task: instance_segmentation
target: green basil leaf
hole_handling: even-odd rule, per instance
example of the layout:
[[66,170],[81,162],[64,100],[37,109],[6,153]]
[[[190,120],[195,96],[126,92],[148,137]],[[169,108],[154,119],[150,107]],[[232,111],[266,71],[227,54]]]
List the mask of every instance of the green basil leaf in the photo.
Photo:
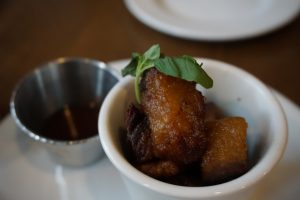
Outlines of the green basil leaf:
[[152,67],[156,67],[159,71],[167,75],[183,79],[188,81],[192,81],[196,82],[200,84],[206,88],[211,88],[213,85],[213,81],[206,73],[202,68],[197,62],[194,58],[186,55],[179,57],[167,57],[160,53],[160,46],[157,44],[152,46],[143,54],[133,53],[132,58],[128,65],[121,71],[122,76],[130,75],[135,76],[135,91],[137,102],[140,103],[140,82],[142,75],[144,71]]
[[208,75],[202,68],[202,63],[200,66],[195,59],[189,56],[183,56],[181,57],[167,57],[156,59],[154,62],[155,67],[161,72],[167,75],[168,75],[179,78],[189,81],[194,81],[199,84],[206,88],[211,88],[213,85],[213,81]]
[[152,46],[144,53],[144,56],[145,60],[154,60],[160,57],[160,46],[157,44],[156,44]]
[[154,60],[160,57],[160,46],[158,44],[151,46],[143,55],[139,55],[137,58],[137,63],[134,63],[134,65],[136,65],[134,73],[135,73],[135,90],[137,102],[140,103],[140,93],[139,86],[141,77],[144,71],[149,68],[154,67]]
[[123,77],[127,75],[137,76],[136,75],[136,71],[138,63],[138,60],[140,56],[138,53],[133,53],[132,56],[131,60],[127,66],[121,70],[121,73]]
[[142,73],[146,70],[152,67],[154,67],[154,60],[146,60],[144,63],[142,71]]

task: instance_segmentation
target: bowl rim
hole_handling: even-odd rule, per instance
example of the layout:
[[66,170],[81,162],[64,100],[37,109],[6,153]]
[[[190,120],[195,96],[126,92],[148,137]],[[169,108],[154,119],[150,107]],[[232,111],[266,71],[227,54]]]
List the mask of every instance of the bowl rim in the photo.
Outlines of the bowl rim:
[[52,139],[48,137],[42,136],[30,129],[26,127],[26,125],[22,122],[18,116],[15,105],[15,100],[18,92],[24,82],[29,78],[35,74],[41,71],[47,70],[47,69],[60,67],[60,65],[71,62],[75,62],[88,64],[95,67],[106,70],[119,81],[121,77],[119,73],[107,63],[93,59],[81,57],[60,57],[58,58],[47,62],[43,64],[38,65],[35,69],[29,72],[22,78],[18,81],[12,93],[9,106],[11,115],[14,120],[16,124],[21,130],[24,133],[36,141],[48,144],[55,145],[75,145],[85,143],[91,140],[100,140],[99,135],[97,134],[87,138],[76,140],[58,140]]
[[213,68],[224,69],[237,74],[252,82],[250,83],[258,86],[271,103],[273,108],[274,116],[271,116],[279,123],[275,124],[277,132],[274,140],[263,158],[245,174],[233,180],[220,184],[208,186],[191,187],[175,185],[163,182],[155,179],[142,173],[129,163],[124,157],[114,146],[111,135],[109,133],[108,120],[107,116],[111,108],[115,96],[121,88],[129,84],[132,84],[133,78],[129,77],[124,78],[114,86],[104,100],[101,108],[98,120],[98,130],[101,130],[100,139],[104,151],[110,160],[117,169],[130,180],[151,190],[168,196],[186,198],[213,197],[227,195],[240,191],[253,186],[257,182],[265,177],[274,167],[280,160],[286,147],[288,136],[287,122],[285,114],[279,102],[266,85],[261,81],[248,72],[233,65],[219,61],[205,58],[197,58],[197,61],[205,63],[204,69],[208,66]]

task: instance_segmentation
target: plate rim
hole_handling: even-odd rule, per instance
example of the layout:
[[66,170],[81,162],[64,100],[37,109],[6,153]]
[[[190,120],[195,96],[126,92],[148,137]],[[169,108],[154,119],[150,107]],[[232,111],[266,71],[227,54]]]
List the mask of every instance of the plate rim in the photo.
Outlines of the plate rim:
[[250,29],[247,31],[240,33],[234,33],[222,35],[221,29],[217,34],[210,34],[206,31],[201,31],[201,29],[190,29],[188,30],[184,27],[177,26],[173,24],[169,24],[163,20],[157,18],[147,9],[145,9],[140,5],[147,4],[150,2],[154,5],[157,0],[150,1],[146,0],[124,0],[126,6],[130,13],[141,22],[157,31],[161,32],[165,34],[180,38],[191,40],[206,41],[213,41],[217,42],[224,41],[233,41],[256,37],[270,33],[284,27],[297,17],[300,11],[300,0],[289,0],[297,3],[297,7],[291,6],[293,8],[289,14],[280,18],[272,18],[277,19],[275,24],[274,22],[266,26],[262,26],[257,29]]

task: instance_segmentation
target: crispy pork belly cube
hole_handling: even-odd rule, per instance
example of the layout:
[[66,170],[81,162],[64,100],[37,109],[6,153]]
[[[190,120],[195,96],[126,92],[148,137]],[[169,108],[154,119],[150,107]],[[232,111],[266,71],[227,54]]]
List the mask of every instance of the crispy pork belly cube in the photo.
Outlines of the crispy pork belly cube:
[[216,184],[228,181],[239,176],[243,174],[247,171],[248,165],[248,161],[247,144],[246,140],[247,136],[247,124],[244,118],[238,117],[228,117],[216,121],[208,123],[208,129],[210,134],[207,149],[204,154],[203,159],[201,164],[202,170],[202,175],[203,181],[207,184]]
[[133,155],[127,156],[132,159],[139,163],[151,160],[153,157],[152,143],[151,136],[151,132],[149,128],[149,125],[147,117],[133,104],[132,104],[128,106],[127,112],[125,118],[126,128],[127,132],[126,133],[127,144],[127,148]]
[[206,147],[207,138],[204,119],[205,111],[204,98],[200,92],[196,90],[196,83],[190,82],[163,74],[154,68],[150,68],[144,75],[141,81],[141,107],[149,119],[149,126],[151,130],[151,135],[153,143],[153,151],[155,156],[160,159],[173,161],[186,164],[192,163],[200,160]]
[[173,176],[177,175],[180,171],[180,165],[172,161],[163,160],[159,160],[157,161],[153,161],[147,162],[140,164],[137,165],[137,168],[144,173],[152,177],[157,178],[164,178]]

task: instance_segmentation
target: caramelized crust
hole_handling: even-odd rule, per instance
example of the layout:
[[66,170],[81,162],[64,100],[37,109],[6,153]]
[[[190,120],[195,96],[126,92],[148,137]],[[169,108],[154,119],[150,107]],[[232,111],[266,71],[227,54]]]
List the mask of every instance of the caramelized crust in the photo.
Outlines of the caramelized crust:
[[129,145],[131,151],[134,155],[133,157],[135,162],[139,163],[151,160],[153,157],[151,134],[147,117],[136,107],[132,104],[128,107],[125,121],[127,129],[127,134],[126,134]]
[[215,184],[227,181],[237,177],[243,174],[247,171],[248,161],[247,147],[246,140],[246,134],[247,124],[244,118],[238,117],[227,117],[214,122],[209,123],[208,127],[210,135],[209,136],[209,140],[206,152],[203,156],[202,164],[202,177],[204,182],[208,184]]
[[142,108],[149,120],[149,124],[152,134],[151,133],[154,155],[159,158],[187,164],[198,160],[201,158],[206,147],[207,140],[204,123],[204,98],[200,92],[195,89],[195,83],[165,75],[154,68],[150,68],[144,75],[141,81],[141,100]]
[[144,173],[152,177],[159,178],[163,178],[170,177],[174,176],[178,174],[180,170],[180,168],[176,163],[171,161],[166,161],[163,160],[159,161],[154,161],[146,163],[141,164],[137,166],[138,169]]

